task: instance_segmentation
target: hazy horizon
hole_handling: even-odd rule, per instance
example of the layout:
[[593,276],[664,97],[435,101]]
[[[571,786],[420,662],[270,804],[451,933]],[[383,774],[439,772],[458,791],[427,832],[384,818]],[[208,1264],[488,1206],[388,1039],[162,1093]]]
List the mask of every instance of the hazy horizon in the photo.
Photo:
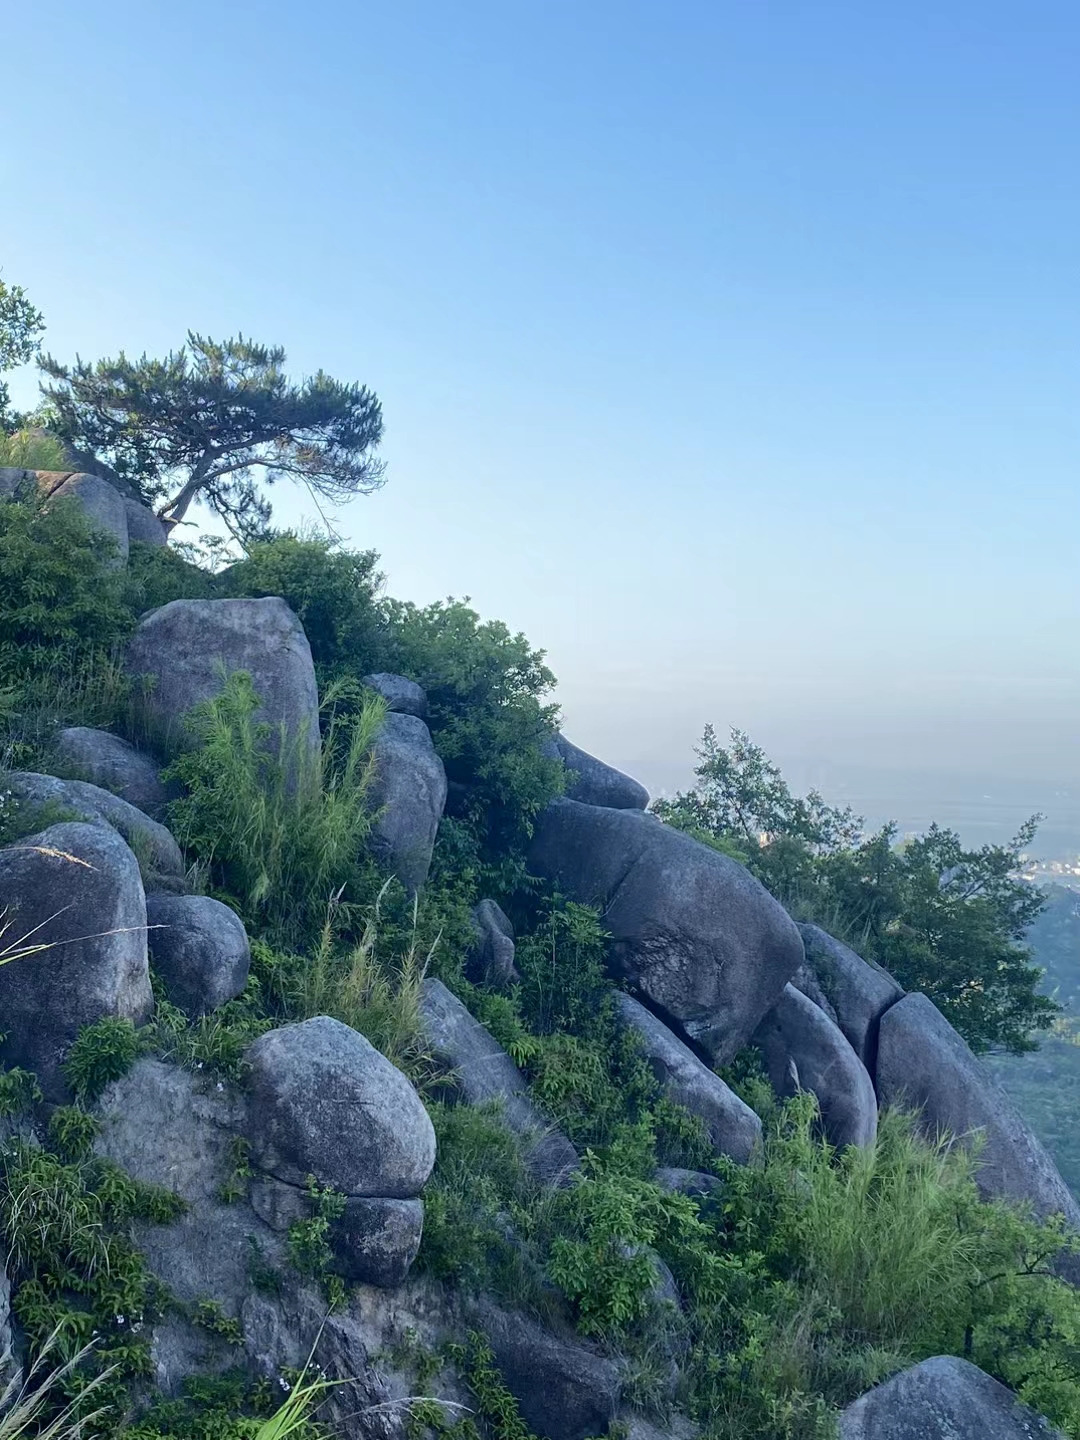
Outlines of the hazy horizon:
[[[61,1],[13,8],[4,32],[11,53],[48,57],[47,101],[40,66],[10,67],[0,109],[18,140],[0,158],[7,212],[0,271],[46,312],[46,347],[62,359],[169,350],[192,328],[218,337],[238,331],[287,347],[292,371],[364,380],[385,403],[388,487],[339,515],[346,542],[381,551],[390,593],[423,602],[455,593],[549,652],[570,737],[662,792],[687,785],[703,725],[747,729],[801,789],[811,785],[877,819],[928,816],[969,827],[965,839],[1001,838],[1035,808],[1048,813],[1041,849],[1080,848],[1080,586],[1077,582],[1080,505],[1080,288],[1077,279],[1080,10],[1069,4],[960,3],[924,14],[852,6],[462,5],[450,12],[428,0],[364,12],[337,3],[261,6],[258,20],[196,0],[182,11]],[[282,486],[277,521],[297,525],[314,513]],[[33,403],[35,377],[21,372],[11,384],[16,403]]]

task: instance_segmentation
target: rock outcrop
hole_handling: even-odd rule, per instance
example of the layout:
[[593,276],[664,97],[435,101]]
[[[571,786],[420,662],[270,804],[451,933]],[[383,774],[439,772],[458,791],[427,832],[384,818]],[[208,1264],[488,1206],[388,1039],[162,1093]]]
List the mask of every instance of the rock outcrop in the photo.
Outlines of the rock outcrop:
[[649,803],[649,793],[640,783],[573,744],[560,734],[556,734],[543,746],[543,752],[548,758],[560,760],[568,772],[566,797],[586,804],[617,809],[645,810]]
[[426,881],[438,827],[446,803],[447,787],[445,771],[425,723],[415,715],[389,712],[373,746],[374,777],[369,798],[376,812],[371,834],[372,850],[410,894],[416,894]]
[[147,961],[146,910],[143,889],[135,857],[120,836],[106,826],[64,822],[0,851],[0,904],[6,926],[0,945],[9,955],[20,948],[43,947],[0,966],[0,1011],[6,1036],[0,1051],[3,1063],[33,1070],[47,1099],[61,1102],[70,1097],[62,1065],[81,1028],[107,1017],[144,1022],[154,1008]]
[[97,475],[84,473],[72,475],[64,480],[51,492],[50,500],[72,497],[80,504],[90,524],[110,536],[116,547],[115,563],[121,565],[126,562],[129,552],[128,519],[124,499],[112,485]]
[[509,920],[499,906],[492,899],[483,899],[472,911],[472,923],[476,939],[468,957],[470,974],[496,989],[506,988],[520,979],[515,963],[515,947],[513,929]]
[[208,896],[157,894],[147,896],[148,947],[151,964],[164,983],[168,998],[192,1019],[214,1010],[240,994],[246,986],[250,965],[250,948],[244,924],[231,908]]
[[246,1130],[254,1162],[272,1177],[302,1188],[310,1174],[347,1196],[409,1198],[417,1196],[430,1175],[435,1159],[435,1134],[426,1110],[409,1080],[356,1031],[331,1017],[319,1017],[268,1032],[253,1043],[247,1054],[249,1099]]
[[[943,1131],[965,1140],[981,1136],[977,1178],[983,1194],[1029,1203],[1038,1217],[1062,1214],[1071,1228],[1080,1232],[1080,1208],[1051,1159],[1007,1095],[927,997],[911,993],[884,1013],[880,1024],[876,1082],[881,1105],[901,1105],[918,1110],[920,1127],[931,1137]],[[1075,1283],[1080,1282],[1080,1257],[1066,1256],[1061,1259],[1061,1270]]]
[[529,856],[535,872],[559,885],[574,900],[598,905],[612,938],[609,960],[616,975],[642,994],[657,1013],[671,1021],[716,1064],[727,1063],[744,1046],[804,959],[802,941],[792,919],[745,867],[644,813],[591,806],[563,798],[550,805],[539,818]]
[[125,668],[141,688],[141,707],[157,742],[172,753],[190,743],[184,721],[195,706],[220,694],[226,674],[243,671],[249,674],[260,703],[255,719],[283,729],[295,742],[315,751],[320,743],[318,690],[309,644],[298,619],[282,598],[272,597],[256,599],[176,600],[144,615],[128,646]]
[[902,1372],[858,1399],[840,1415],[839,1440],[1064,1440],[1064,1436],[1037,1413],[1018,1402],[1012,1392],[966,1360],[939,1355]]
[[57,767],[73,778],[88,782],[115,795],[153,819],[161,821],[169,796],[159,774],[159,767],[152,759],[118,736],[105,731],[84,727],[70,727],[60,731],[54,750]]
[[841,1031],[812,1000],[790,984],[756,1030],[755,1039],[765,1061],[772,1086],[779,1096],[786,1097],[809,1090],[818,1100],[825,1137],[837,1147],[870,1145],[877,1134],[877,1100],[870,1075]]
[[703,1122],[712,1143],[718,1151],[743,1164],[748,1163],[760,1143],[762,1127],[760,1119],[734,1092],[653,1014],[630,996],[621,993],[618,1003],[622,1020],[638,1037],[645,1055],[665,1094]]
[[478,1105],[498,1100],[504,1122],[523,1142],[525,1163],[541,1184],[564,1185],[578,1167],[578,1155],[567,1138],[545,1119],[528,1097],[526,1081],[511,1058],[441,981],[433,978],[425,981],[421,1003],[421,1022],[426,1039],[436,1057],[449,1072],[450,1086],[469,1104]]
[[88,823],[99,823],[116,831],[136,854],[145,882],[150,885],[161,876],[174,884],[184,877],[186,868],[182,852],[170,832],[133,805],[104,789],[84,781],[66,780],[43,774],[16,771],[3,775],[2,788],[10,794],[22,809],[32,815],[35,811],[54,812]]
[[804,924],[799,926],[806,955],[806,967],[814,976],[833,1012],[833,1017],[864,1065],[872,1074],[875,1066],[878,1024],[885,1011],[903,996],[903,990],[883,968],[862,959],[857,953],[816,926]]
[[364,675],[362,683],[383,697],[389,711],[411,715],[426,720],[428,708],[427,694],[420,685],[404,676],[383,672]]

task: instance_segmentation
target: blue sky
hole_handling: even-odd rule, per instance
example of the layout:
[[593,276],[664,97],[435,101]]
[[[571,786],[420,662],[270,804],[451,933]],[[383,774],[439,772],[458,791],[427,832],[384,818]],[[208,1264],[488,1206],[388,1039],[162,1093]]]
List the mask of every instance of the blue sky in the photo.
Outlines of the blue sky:
[[[392,593],[423,601],[463,593],[549,650],[571,736],[663,789],[683,781],[704,722],[748,728],[799,778],[857,795],[863,773],[944,775],[982,786],[1015,781],[1022,798],[1080,784],[1080,585],[1077,574],[1080,497],[1080,11],[1074,3],[895,5],[765,0],[730,3],[472,3],[163,5],[49,0],[5,13],[0,268],[45,310],[54,354],[166,351],[191,328],[282,342],[298,375],[319,368],[372,385],[385,402],[388,486],[341,517],[350,541],[381,550]],[[298,521],[305,508],[281,489],[278,519]]]

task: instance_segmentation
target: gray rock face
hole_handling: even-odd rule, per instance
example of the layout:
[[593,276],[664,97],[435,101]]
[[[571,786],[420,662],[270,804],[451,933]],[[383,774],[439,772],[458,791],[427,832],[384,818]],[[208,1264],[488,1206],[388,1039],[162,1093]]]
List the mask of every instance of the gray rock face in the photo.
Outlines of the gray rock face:
[[141,543],[159,547],[167,545],[167,528],[150,508],[130,498],[124,498],[124,506],[127,523],[128,539],[130,543]]
[[177,600],[146,614],[127,647],[126,668],[132,677],[144,677],[143,711],[160,742],[172,753],[188,744],[183,720],[196,705],[221,693],[224,672],[247,671],[261,703],[256,719],[284,729],[314,751],[320,743],[318,690],[308,641],[296,616],[282,598],[273,597],[257,599]]
[[543,746],[543,753],[550,758],[561,760],[569,773],[566,796],[581,803],[617,809],[645,810],[649,802],[649,793],[640,783],[573,744],[560,734],[556,735]]
[[205,1090],[188,1070],[147,1057],[107,1088],[97,1104],[103,1127],[94,1149],[146,1184],[159,1185],[186,1201],[187,1211],[168,1225],[137,1224],[134,1237],[158,1277],[184,1303],[213,1299],[234,1317],[251,1289],[252,1235],[258,1243],[259,1251],[284,1266],[284,1245],[260,1225],[245,1204],[225,1204],[218,1194],[235,1167],[235,1143],[244,1107],[225,1088]]
[[870,1145],[877,1134],[877,1099],[870,1076],[841,1031],[812,1000],[789,984],[755,1033],[774,1090],[783,1098],[803,1090],[816,1095],[826,1136],[836,1147]]
[[668,1098],[683,1107],[703,1122],[716,1149],[743,1164],[748,1163],[761,1140],[761,1120],[739,1097],[654,1015],[629,995],[620,994],[618,1003],[622,1020],[639,1038],[651,1067]]
[[330,1017],[318,1017],[263,1034],[249,1049],[249,1101],[246,1130],[255,1163],[272,1176],[301,1188],[309,1175],[347,1195],[408,1199],[418,1194],[431,1173],[435,1157],[435,1134],[429,1118],[411,1082],[357,1032]]
[[724,1184],[720,1177],[704,1172],[674,1167],[664,1167],[657,1170],[655,1176],[656,1183],[666,1190],[703,1200],[716,1197],[723,1193]]
[[[878,1096],[882,1105],[902,1105],[919,1110],[921,1128],[931,1136],[943,1130],[963,1139],[981,1130],[984,1142],[979,1159],[978,1182],[984,1194],[1029,1202],[1039,1217],[1062,1213],[1071,1227],[1080,1231],[1080,1208],[1050,1158],[1002,1088],[994,1080],[928,998],[920,994],[910,994],[886,1011],[880,1026],[877,1071]],[[1063,1259],[1061,1269],[1076,1284],[1080,1279],[1080,1265],[1074,1256]]]
[[169,798],[154,761],[121,738],[105,731],[84,727],[72,727],[60,731],[55,748],[55,754],[60,767],[75,777],[110,792],[150,817],[159,820],[163,817]]
[[931,1358],[903,1372],[859,1398],[842,1413],[839,1426],[840,1440],[1064,1440],[1064,1436],[1034,1411],[1019,1403],[1008,1389],[965,1360],[946,1356]]
[[436,1058],[451,1071],[456,1090],[467,1103],[477,1105],[497,1099],[501,1104],[503,1120],[525,1143],[524,1161],[541,1184],[564,1184],[578,1167],[578,1156],[568,1139],[546,1120],[528,1098],[526,1082],[514,1062],[464,1006],[438,979],[425,980],[421,1004],[421,1018],[425,1036]]
[[62,1101],[69,1097],[61,1066],[81,1028],[106,1017],[125,1018],[141,1024],[154,1008],[147,961],[145,902],[138,867],[132,852],[116,833],[103,825],[59,824],[0,852],[0,907],[10,925],[0,944],[8,950],[20,941],[52,947],[0,966],[0,1012],[7,1035],[0,1052],[3,1063],[35,1070],[47,1099]]
[[[345,1201],[343,1216],[331,1222],[328,1238],[334,1251],[336,1272],[349,1284],[366,1284],[389,1289],[403,1282],[420,1247],[423,1224],[423,1206],[421,1200],[378,1197],[351,1197]],[[258,1176],[250,1186],[250,1200],[255,1214],[274,1231],[285,1234],[294,1223],[311,1217],[311,1202],[303,1190],[267,1176]]]
[[61,779],[31,772],[11,772],[3,778],[2,789],[10,793],[23,809],[31,811],[46,807],[68,813],[87,823],[100,823],[116,831],[136,854],[145,880],[149,882],[156,876],[182,878],[186,871],[183,856],[171,832],[124,800],[97,786],[83,781]]
[[428,707],[427,694],[419,684],[403,676],[382,672],[364,676],[362,683],[382,696],[391,712],[407,714],[426,720]]
[[834,1024],[838,1024],[838,1018],[835,1010],[824,991],[814,971],[809,964],[805,963],[796,972],[789,983],[808,998],[823,1011]]
[[373,747],[374,771],[371,801],[378,811],[371,834],[371,849],[398,878],[410,894],[415,894],[426,880],[438,826],[445,806],[447,790],[445,771],[424,722],[411,714],[389,713]]
[[505,988],[520,979],[515,963],[515,945],[511,923],[498,905],[492,899],[484,899],[472,910],[472,920],[477,942],[470,953],[470,971],[494,988]]
[[82,507],[90,524],[109,535],[115,542],[117,549],[116,563],[124,564],[129,554],[128,523],[124,499],[112,485],[97,475],[83,473],[70,475],[51,494],[51,499],[74,497]]
[[800,934],[784,910],[743,866],[646,814],[557,800],[539,817],[529,859],[536,874],[557,882],[573,900],[599,905],[612,938],[611,967],[720,1065],[730,1060],[744,1045],[804,959]]
[[0,498],[7,499],[20,497],[34,493],[37,483],[37,472],[17,467],[0,467]]
[[481,1311],[482,1324],[508,1389],[517,1399],[521,1415],[529,1427],[544,1440],[578,1440],[605,1435],[616,1416],[625,1380],[621,1367],[578,1341],[557,1337],[523,1314],[485,1306]]
[[146,899],[150,963],[163,980],[170,1000],[193,1018],[216,1009],[240,994],[247,983],[250,965],[250,948],[243,921],[227,906],[211,897],[164,894],[152,894]]
[[903,997],[904,991],[884,969],[861,958],[857,953],[816,926],[803,924],[799,926],[804,945],[808,969],[812,971],[834,1012],[834,1018],[862,1062],[872,1074],[875,1067],[878,1024],[885,1011]]

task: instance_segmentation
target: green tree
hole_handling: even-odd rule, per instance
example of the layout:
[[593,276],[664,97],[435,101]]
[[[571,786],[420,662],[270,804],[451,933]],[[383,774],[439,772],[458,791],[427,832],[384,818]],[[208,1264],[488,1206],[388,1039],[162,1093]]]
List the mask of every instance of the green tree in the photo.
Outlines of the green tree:
[[[39,349],[44,328],[43,315],[31,304],[22,286],[9,286],[0,279],[0,374],[33,359]],[[0,379],[0,430],[7,431],[16,428],[19,419],[9,409],[10,397],[7,385]]]
[[54,411],[52,425],[63,438],[108,460],[120,474],[137,483],[165,520],[178,524],[197,497],[221,516],[234,535],[250,535],[264,530],[271,510],[256,486],[253,471],[259,470],[268,485],[285,476],[306,486],[313,495],[337,503],[380,486],[384,465],[374,456],[384,428],[378,396],[360,384],[338,382],[321,371],[297,385],[286,378],[284,350],[239,337],[219,343],[189,331],[186,344],[162,360],[119,358],[65,367],[47,355],[41,365],[52,383],[43,390]]
[[699,749],[695,788],[655,807],[662,818],[743,861],[799,918],[819,922],[889,969],[906,988],[926,993],[977,1052],[1001,1048],[1018,1054],[1033,1048],[1032,1033],[1049,1028],[1059,1007],[1037,989],[1041,974],[1024,939],[1044,904],[1044,894],[1019,876],[1021,857],[1035,835],[1039,817],[1032,817],[1009,843],[966,849],[957,833],[935,824],[922,836],[900,844],[894,824],[868,837],[853,810],[832,808],[814,790],[803,799],[794,795],[778,769],[744,732],[733,730],[730,748],[722,747],[710,726]]

